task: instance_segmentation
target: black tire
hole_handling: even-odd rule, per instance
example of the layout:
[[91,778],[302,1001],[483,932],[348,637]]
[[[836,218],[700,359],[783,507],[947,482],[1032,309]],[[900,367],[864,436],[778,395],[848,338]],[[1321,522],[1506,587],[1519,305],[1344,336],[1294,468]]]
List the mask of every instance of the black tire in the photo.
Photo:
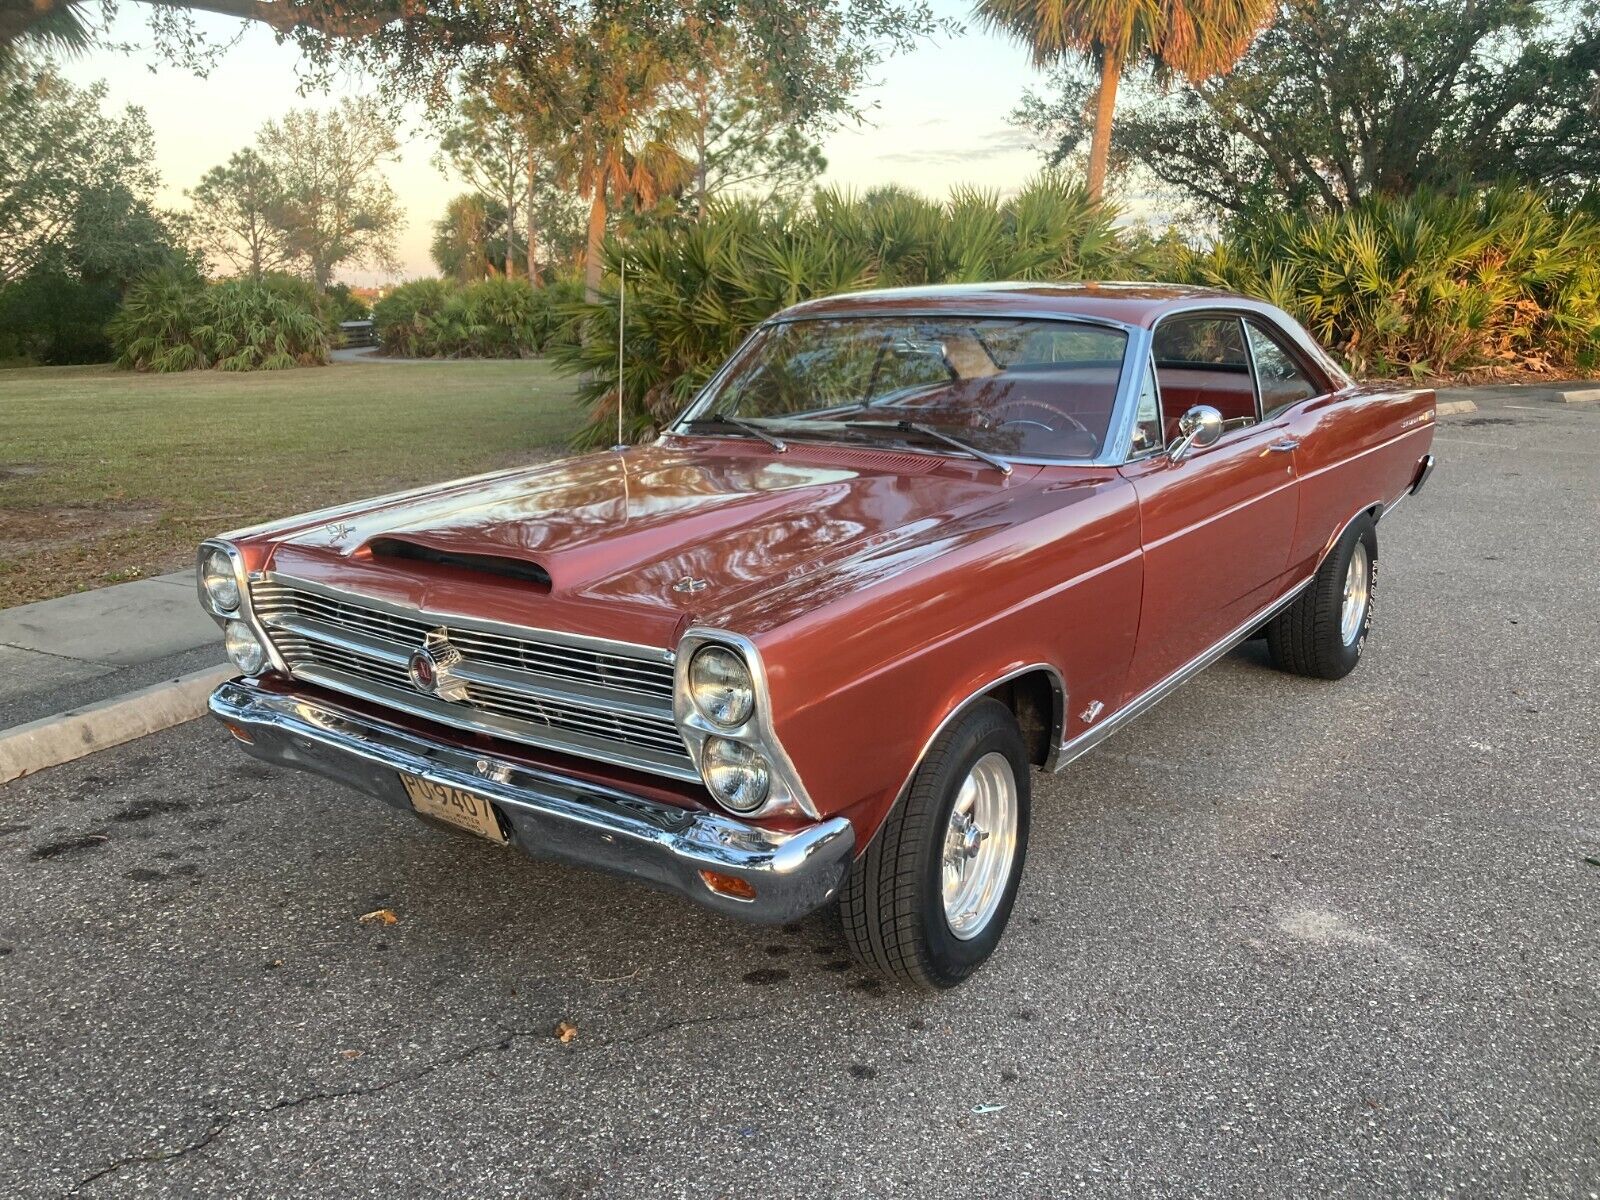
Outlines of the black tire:
[[[1031,803],[1030,763],[1020,731],[1011,710],[997,701],[983,699],[957,718],[929,749],[904,799],[894,807],[872,844],[854,864],[841,894],[840,910],[846,942],[857,961],[874,974],[926,990],[948,989],[964,981],[990,957],[1000,940],[1010,916],[1026,854]],[[946,918],[942,890],[945,834],[961,787],[975,764],[993,751],[1009,760],[1016,787],[1016,835],[1014,857],[996,909],[978,934],[965,940],[954,935]]]
[[[1267,644],[1274,665],[1287,672],[1329,680],[1340,680],[1357,666],[1372,620],[1376,590],[1378,554],[1376,523],[1365,514],[1353,522],[1327,556],[1306,591],[1267,625]],[[1346,640],[1341,628],[1347,574],[1358,547],[1365,551],[1367,562],[1367,596],[1364,609],[1352,640]]]

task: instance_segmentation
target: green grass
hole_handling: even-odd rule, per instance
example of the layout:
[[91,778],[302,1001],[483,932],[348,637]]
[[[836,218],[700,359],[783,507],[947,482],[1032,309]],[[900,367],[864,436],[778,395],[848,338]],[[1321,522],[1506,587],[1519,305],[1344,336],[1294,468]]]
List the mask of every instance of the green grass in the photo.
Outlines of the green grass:
[[542,362],[457,362],[358,364],[247,374],[208,372],[148,376],[99,367],[0,370],[0,608],[188,565],[198,539],[230,528],[388,490],[547,457],[558,449],[584,420],[571,383]]

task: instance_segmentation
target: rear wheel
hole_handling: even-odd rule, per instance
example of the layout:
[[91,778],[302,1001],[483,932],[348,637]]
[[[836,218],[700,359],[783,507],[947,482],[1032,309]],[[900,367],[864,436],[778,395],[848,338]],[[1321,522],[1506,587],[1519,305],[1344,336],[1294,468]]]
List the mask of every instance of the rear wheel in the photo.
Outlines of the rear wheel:
[[1326,558],[1311,583],[1293,603],[1267,625],[1267,641],[1273,663],[1281,669],[1306,676],[1334,680],[1349,674],[1359,661],[1372,618],[1376,578],[1377,554],[1376,523],[1366,514],[1355,520]]
[[878,974],[925,989],[949,988],[963,981],[986,961],[998,944],[1010,915],[1026,852],[1031,799],[1028,755],[1017,723],[1008,707],[989,699],[974,705],[934,741],[903,800],[892,810],[878,836],[852,868],[839,903],[847,942],[858,961]]

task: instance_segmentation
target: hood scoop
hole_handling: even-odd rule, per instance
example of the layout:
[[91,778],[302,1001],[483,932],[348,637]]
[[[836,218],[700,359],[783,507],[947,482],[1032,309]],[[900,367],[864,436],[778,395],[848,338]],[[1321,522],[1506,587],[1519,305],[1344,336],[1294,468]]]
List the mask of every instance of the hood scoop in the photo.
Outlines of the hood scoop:
[[550,573],[541,564],[510,556],[453,552],[418,542],[392,537],[379,537],[368,543],[367,551],[375,561],[422,563],[508,579],[532,585],[538,591],[549,593],[552,583]]

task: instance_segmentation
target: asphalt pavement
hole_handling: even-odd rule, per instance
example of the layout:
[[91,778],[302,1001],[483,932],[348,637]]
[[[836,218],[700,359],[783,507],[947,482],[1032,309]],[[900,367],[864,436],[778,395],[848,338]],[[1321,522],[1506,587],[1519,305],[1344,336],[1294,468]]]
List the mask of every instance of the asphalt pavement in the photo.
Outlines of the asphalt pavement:
[[879,985],[849,963],[829,915],[769,931],[715,918],[677,900],[440,832],[310,777],[276,773],[243,757],[211,723],[189,724],[0,788],[0,1196],[830,1195],[1600,1196],[1600,408],[1512,397],[1441,423],[1433,483],[1382,523],[1375,631],[1357,673],[1334,685],[1275,674],[1254,646],[1234,654],[1062,775],[1036,779],[1034,841],[1012,930],[988,970],[958,991],[930,998]]

